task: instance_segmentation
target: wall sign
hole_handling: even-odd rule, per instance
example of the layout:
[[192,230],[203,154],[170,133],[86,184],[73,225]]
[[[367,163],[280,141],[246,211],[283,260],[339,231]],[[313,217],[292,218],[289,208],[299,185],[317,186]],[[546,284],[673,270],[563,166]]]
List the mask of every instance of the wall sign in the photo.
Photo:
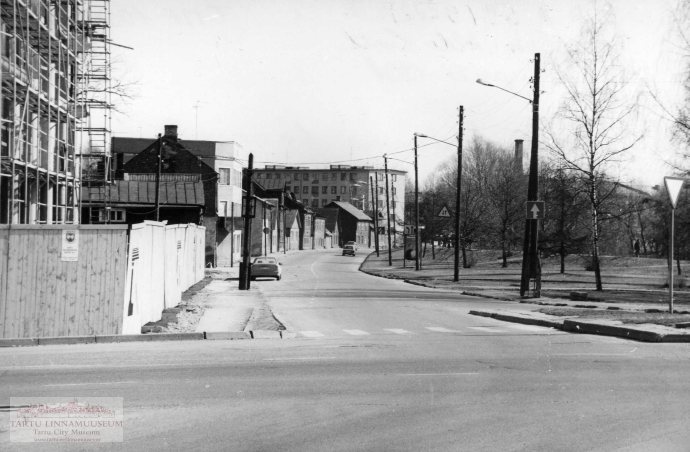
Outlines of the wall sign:
[[62,236],[61,259],[63,261],[75,262],[78,261],[79,237],[79,230],[66,229],[62,231]]

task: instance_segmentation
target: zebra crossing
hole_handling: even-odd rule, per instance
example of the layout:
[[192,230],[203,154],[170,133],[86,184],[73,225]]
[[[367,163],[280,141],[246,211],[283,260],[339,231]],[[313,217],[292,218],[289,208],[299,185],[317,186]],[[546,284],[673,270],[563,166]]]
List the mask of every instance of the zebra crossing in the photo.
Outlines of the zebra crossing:
[[540,326],[506,323],[505,325],[477,326],[469,326],[458,328],[451,328],[440,326],[424,326],[414,330],[399,328],[385,328],[369,330],[350,328],[335,330],[324,331],[310,330],[303,330],[291,331],[291,337],[316,338],[339,336],[347,336],[362,337],[383,334],[402,336],[410,336],[436,334],[492,334],[547,333],[554,330],[549,328]]

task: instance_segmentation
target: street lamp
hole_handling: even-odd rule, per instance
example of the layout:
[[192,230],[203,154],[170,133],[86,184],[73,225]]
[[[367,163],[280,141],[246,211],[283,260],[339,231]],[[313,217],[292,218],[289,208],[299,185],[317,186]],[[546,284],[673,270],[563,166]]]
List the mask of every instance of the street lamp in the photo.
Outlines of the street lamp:
[[[532,104],[532,137],[527,199],[528,201],[537,201],[538,197],[538,121],[539,111],[538,111],[540,88],[539,78],[540,74],[540,53],[535,53],[534,66],[534,82],[533,100],[493,84],[487,83],[478,78],[476,82],[482,85],[496,88],[504,91],[526,100]],[[541,271],[538,252],[538,220],[535,215],[526,219],[521,281],[519,294],[523,297],[529,288],[530,279],[534,279],[534,297],[540,297],[541,281]]]
[[[463,106],[460,106],[459,121],[459,131],[457,147],[457,155],[458,165],[456,193],[454,235],[454,281],[459,282],[459,251],[460,245],[459,241],[460,231],[460,210],[461,188],[462,162],[462,149],[463,127]],[[421,134],[417,134],[417,137],[429,139],[452,146],[456,146],[449,142],[426,135]]]
[[415,266],[415,270],[419,271],[420,269],[419,242],[420,241],[419,232],[419,201],[418,178],[418,151],[417,140],[418,136],[415,132],[414,137],[414,153],[415,197]]

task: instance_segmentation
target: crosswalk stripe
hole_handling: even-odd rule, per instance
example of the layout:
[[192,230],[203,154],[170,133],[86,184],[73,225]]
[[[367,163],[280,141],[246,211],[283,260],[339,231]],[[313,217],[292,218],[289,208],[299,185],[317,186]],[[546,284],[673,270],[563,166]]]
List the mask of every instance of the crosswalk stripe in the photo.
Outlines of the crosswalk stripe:
[[499,327],[488,327],[480,326],[477,326],[473,327],[468,327],[469,329],[486,332],[496,332],[501,331],[501,328]]
[[505,325],[510,328],[526,331],[533,331],[531,332],[540,331],[544,331],[547,327],[535,325],[517,324],[512,323],[512,324]]
[[325,336],[321,333],[317,331],[300,331],[300,335],[301,334],[306,337],[312,337],[310,338],[321,337]]
[[384,331],[392,332],[393,333],[402,335],[409,334],[414,334],[404,329],[390,328],[386,328],[388,329],[384,329]]
[[424,327],[428,330],[436,332],[449,333],[457,333],[461,331],[446,328],[444,327]]
[[343,331],[351,335],[358,336],[369,335],[369,333],[365,331],[356,329],[344,329]]

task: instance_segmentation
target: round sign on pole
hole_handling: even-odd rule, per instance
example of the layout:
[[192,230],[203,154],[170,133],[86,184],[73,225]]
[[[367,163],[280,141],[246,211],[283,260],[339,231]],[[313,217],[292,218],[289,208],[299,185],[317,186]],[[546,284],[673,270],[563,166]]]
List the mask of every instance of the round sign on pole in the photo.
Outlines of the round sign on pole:
[[270,233],[270,228],[266,227],[263,228],[263,233],[267,235]]

